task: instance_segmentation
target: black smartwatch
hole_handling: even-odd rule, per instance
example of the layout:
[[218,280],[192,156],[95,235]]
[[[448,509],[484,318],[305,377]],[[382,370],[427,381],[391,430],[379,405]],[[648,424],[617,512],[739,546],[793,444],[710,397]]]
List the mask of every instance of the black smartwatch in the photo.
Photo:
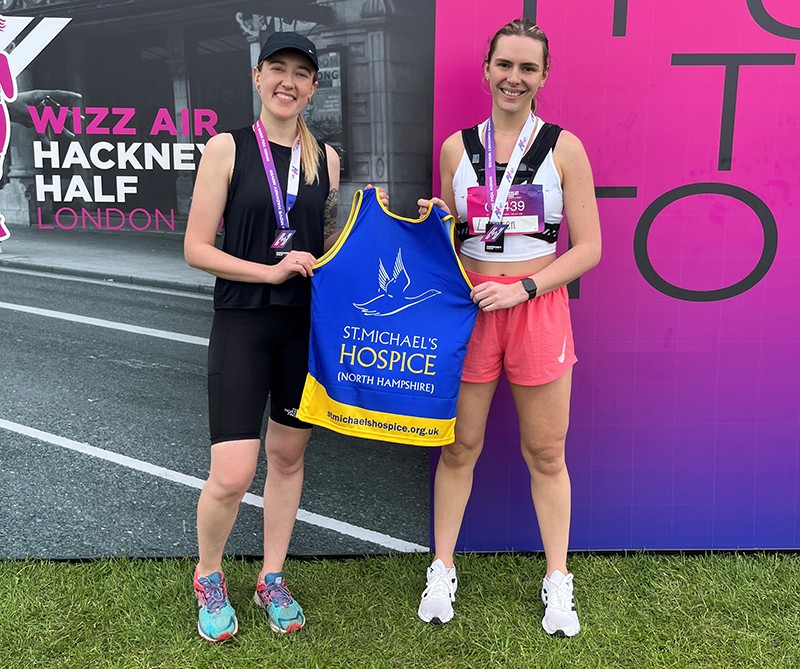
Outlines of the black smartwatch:
[[528,300],[535,298],[537,293],[537,287],[535,283],[532,278],[526,277],[521,280],[522,285],[528,295]]

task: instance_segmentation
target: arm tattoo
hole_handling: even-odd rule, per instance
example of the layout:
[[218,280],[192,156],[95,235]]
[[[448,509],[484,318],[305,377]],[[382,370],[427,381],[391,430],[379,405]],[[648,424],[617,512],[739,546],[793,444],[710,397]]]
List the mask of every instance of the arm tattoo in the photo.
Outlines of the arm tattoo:
[[326,200],[324,207],[324,238],[326,239],[335,232],[337,228],[338,208],[338,189],[333,188],[330,192]]

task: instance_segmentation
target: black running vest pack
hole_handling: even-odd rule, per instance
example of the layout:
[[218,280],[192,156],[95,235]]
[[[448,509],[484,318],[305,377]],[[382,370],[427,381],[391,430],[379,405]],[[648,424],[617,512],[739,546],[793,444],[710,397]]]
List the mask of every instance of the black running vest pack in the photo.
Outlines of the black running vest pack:
[[[562,130],[560,126],[545,122],[535,138],[531,146],[522,159],[513,180],[514,184],[532,183],[534,177],[550,151],[554,148]],[[478,125],[462,130],[462,140],[480,186],[485,186],[486,182],[485,169],[485,149],[480,139]],[[545,223],[543,232],[526,235],[554,244],[558,240],[559,225]],[[470,237],[468,224],[465,220],[457,225],[456,234],[461,242]],[[506,165],[497,163],[497,178],[499,182],[502,178]]]

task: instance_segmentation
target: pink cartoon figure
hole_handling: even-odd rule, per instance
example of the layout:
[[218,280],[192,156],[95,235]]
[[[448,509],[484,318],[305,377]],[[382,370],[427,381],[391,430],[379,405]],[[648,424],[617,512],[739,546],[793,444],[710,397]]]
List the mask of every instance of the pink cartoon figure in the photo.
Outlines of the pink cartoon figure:
[[[16,77],[52,40],[72,19],[44,18],[25,39],[28,46],[23,49],[15,48],[10,55],[0,48],[0,179],[4,176],[6,164],[6,155],[10,144],[11,122],[18,123],[28,127],[34,126],[30,110],[33,106],[40,105],[61,106],[67,104],[75,105],[80,103],[81,95],[71,91],[35,89],[28,91],[18,92]],[[8,19],[0,14],[0,33],[6,32],[8,22],[17,20],[17,25],[11,25],[9,34],[3,37],[3,44],[9,44],[12,37],[16,37],[27,23],[26,19]],[[0,242],[11,236],[2,214],[0,214]]]
[[[11,126],[7,103],[16,100],[17,94],[16,78],[11,71],[8,56],[4,51],[0,51],[0,178],[4,174],[5,158],[10,140],[10,132]],[[6,226],[4,217],[0,213],[0,242],[11,237],[10,232]],[[5,29],[5,20],[0,16],[0,30]]]
[[0,107],[3,111],[0,111],[0,175],[4,174],[4,162],[10,139],[10,121],[7,103],[16,100],[17,94],[16,80],[11,71],[9,63],[8,56],[4,51],[0,51]]

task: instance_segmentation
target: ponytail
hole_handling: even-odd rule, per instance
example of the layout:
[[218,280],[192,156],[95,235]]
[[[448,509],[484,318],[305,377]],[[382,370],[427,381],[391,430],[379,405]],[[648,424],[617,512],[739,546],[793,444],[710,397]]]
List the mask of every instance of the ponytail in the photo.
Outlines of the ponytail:
[[319,179],[320,156],[320,147],[316,139],[310,131],[307,126],[301,115],[297,119],[297,133],[301,143],[301,166],[304,173],[304,180],[307,185],[311,185]]

